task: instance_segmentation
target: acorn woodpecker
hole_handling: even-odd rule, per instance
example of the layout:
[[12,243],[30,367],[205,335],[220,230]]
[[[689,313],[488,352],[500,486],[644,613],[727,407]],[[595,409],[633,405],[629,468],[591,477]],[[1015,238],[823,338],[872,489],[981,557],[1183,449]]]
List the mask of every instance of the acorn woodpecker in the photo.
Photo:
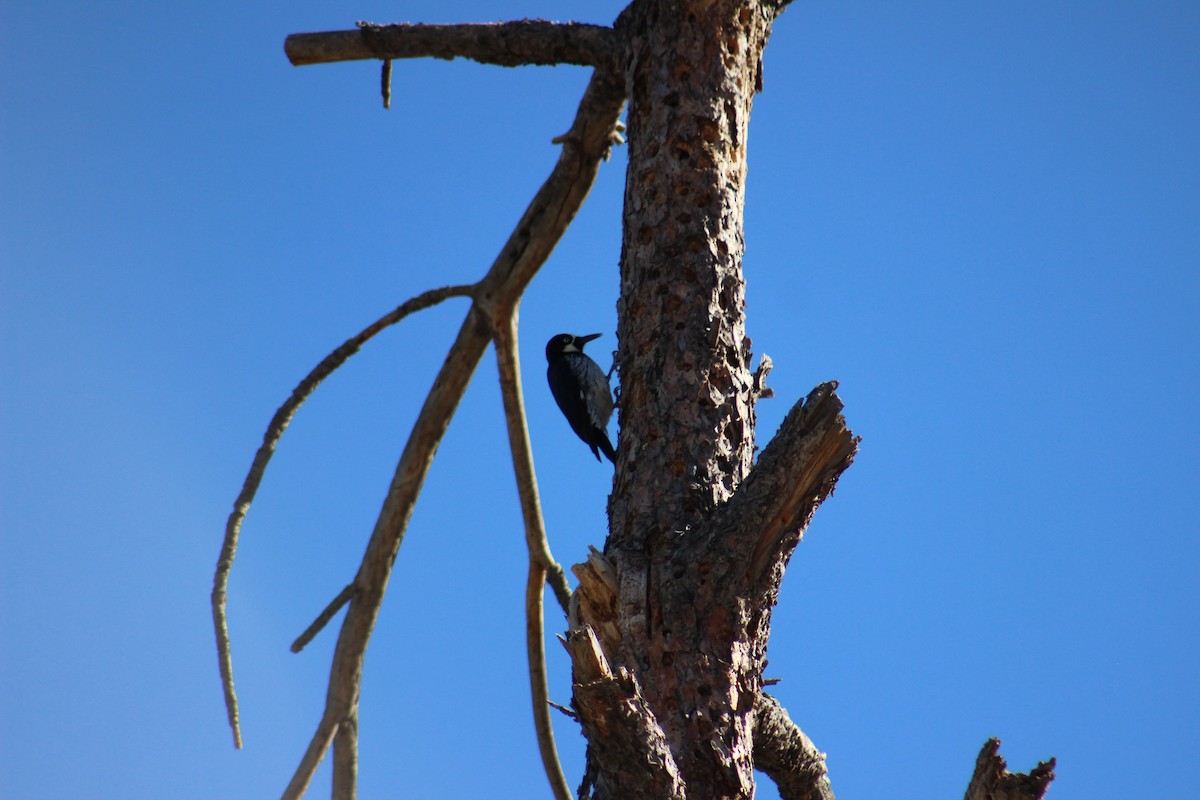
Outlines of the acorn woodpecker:
[[558,405],[575,433],[589,446],[599,461],[601,452],[615,464],[615,451],[607,436],[606,427],[613,411],[613,401],[607,376],[591,358],[583,353],[584,345],[602,335],[598,333],[584,336],[559,334],[551,338],[545,347],[548,364],[547,375],[550,388]]

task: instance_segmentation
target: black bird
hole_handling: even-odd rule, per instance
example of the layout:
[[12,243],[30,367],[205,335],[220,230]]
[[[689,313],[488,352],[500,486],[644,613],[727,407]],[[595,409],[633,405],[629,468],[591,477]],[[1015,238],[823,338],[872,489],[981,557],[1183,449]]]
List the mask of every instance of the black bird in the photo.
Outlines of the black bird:
[[559,334],[551,338],[545,347],[548,363],[547,376],[550,388],[559,407],[574,431],[590,448],[599,461],[601,450],[611,462],[615,463],[615,451],[607,436],[606,427],[613,411],[613,401],[607,376],[591,358],[583,353],[584,345],[602,335],[598,333],[584,336]]

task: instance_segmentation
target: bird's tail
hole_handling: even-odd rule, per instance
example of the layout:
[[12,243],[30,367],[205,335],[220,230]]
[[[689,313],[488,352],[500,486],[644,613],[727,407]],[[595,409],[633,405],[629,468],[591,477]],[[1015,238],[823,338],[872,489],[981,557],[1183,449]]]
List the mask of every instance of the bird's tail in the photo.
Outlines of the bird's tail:
[[607,458],[615,465],[616,453],[613,446],[605,433],[602,432],[597,438],[597,445]]

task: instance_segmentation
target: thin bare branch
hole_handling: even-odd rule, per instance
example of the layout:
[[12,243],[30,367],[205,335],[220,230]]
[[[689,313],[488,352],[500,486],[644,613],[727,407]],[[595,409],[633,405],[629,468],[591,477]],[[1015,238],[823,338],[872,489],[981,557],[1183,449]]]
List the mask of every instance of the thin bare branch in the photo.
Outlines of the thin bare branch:
[[[357,707],[365,652],[407,524],[435,452],[492,335],[490,320],[500,318],[497,309],[511,308],[552,251],[589,192],[600,163],[611,147],[611,137],[624,102],[624,85],[621,77],[597,71],[591,79],[555,169],[535,196],[484,279],[475,287],[473,304],[421,410],[404,449],[354,583],[357,588],[344,617],[333,658],[322,723],[335,727],[351,717]],[[307,787],[330,739],[315,737],[307,752],[320,751],[314,760],[305,755],[290,785]],[[334,771],[339,769],[340,758],[334,757]]]
[[545,532],[524,407],[519,362],[518,338],[516,321],[518,306],[514,305],[501,318],[494,321],[496,351],[505,417],[521,506],[529,561],[529,574],[526,591],[526,633],[528,664],[535,728],[544,768],[556,800],[571,800],[571,790],[565,779],[555,744],[548,706],[549,697],[545,661],[543,592],[548,575],[564,614],[570,606],[570,591],[562,567],[553,559]]
[[456,285],[433,289],[411,298],[349,339],[322,360],[296,387],[287,401],[277,410],[268,427],[228,519],[224,538],[215,572],[211,600],[220,669],[229,723],[233,733],[235,748],[242,747],[237,701],[232,670],[231,651],[226,612],[228,579],[236,551],[241,526],[262,480],[266,468],[279,441],[295,413],[326,377],[339,367],[379,332],[418,311],[437,304],[451,297],[471,296],[476,287],[469,285]]
[[783,800],[834,800],[825,762],[825,754],[819,751],[808,737],[790,718],[786,711],[775,698],[761,691],[754,706],[753,753],[755,768],[764,772],[774,781]]
[[300,800],[305,793],[315,771],[333,739],[337,729],[337,722],[330,713],[327,706],[326,712],[323,716],[301,760],[301,766],[296,771],[291,781],[281,796],[281,800]]
[[549,707],[553,708],[578,723],[578,715],[570,708],[561,704],[548,700],[547,703]]
[[352,582],[346,586],[326,607],[308,627],[292,644],[290,648],[291,652],[298,653],[312,640],[351,598],[355,590],[355,586]]
[[392,59],[384,59],[382,63],[381,74],[381,93],[384,109],[390,109],[391,105],[391,91]]
[[356,703],[349,714],[339,725],[334,737],[334,764],[331,796],[332,800],[356,800],[358,768],[358,709]]
[[569,609],[571,591],[563,569],[551,553],[544,525],[525,412],[520,374],[516,320],[516,307],[510,313],[495,322],[496,340],[496,351],[506,423],[522,511],[526,542],[530,560],[539,564],[547,574],[549,582],[564,613]]
[[[481,312],[473,304],[427,397],[410,434],[354,582],[356,588],[344,617],[334,652],[324,714],[336,726],[351,718],[356,709],[361,683],[362,662],[393,564],[422,484],[438,446],[488,342],[488,328]],[[307,759],[307,753],[292,780],[292,785],[307,786],[320,761]],[[342,761],[335,755],[334,772]]]
[[543,600],[546,573],[540,564],[531,559],[529,564],[525,598],[526,614],[526,642],[532,706],[536,735],[544,770],[556,800],[572,800],[572,792],[566,780],[558,754],[552,727],[545,655],[545,640]]
[[397,59],[427,57],[446,59],[462,57],[482,63],[504,66],[569,64],[606,68],[611,67],[616,35],[609,27],[574,22],[560,23],[538,19],[494,23],[432,24],[376,24],[360,21],[356,30],[290,34],[285,41],[285,53],[294,66],[367,59]]

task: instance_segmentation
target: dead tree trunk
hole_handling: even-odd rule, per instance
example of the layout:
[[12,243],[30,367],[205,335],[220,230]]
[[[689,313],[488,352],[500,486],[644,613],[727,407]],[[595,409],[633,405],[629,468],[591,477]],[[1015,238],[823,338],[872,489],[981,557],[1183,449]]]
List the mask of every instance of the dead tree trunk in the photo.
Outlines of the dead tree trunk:
[[[805,406],[796,408],[753,471],[757,390],[744,318],[743,229],[748,124],[754,94],[762,85],[762,54],[780,2],[680,2],[634,2],[615,25],[626,49],[629,146],[619,312],[621,407],[620,462],[609,506],[611,528],[604,555],[617,583],[613,620],[597,620],[578,614],[572,651],[576,658],[576,703],[589,738],[594,797],[751,798],[753,791],[755,705],[760,698],[771,614],[786,563],[809,516],[853,458],[856,444],[840,416],[832,385],[819,388]],[[603,659],[621,689],[596,695],[578,659]],[[604,732],[619,704],[636,709],[619,737]],[[627,769],[644,752],[662,753],[639,777]],[[580,632],[588,625],[609,635],[598,637],[599,653],[590,653]],[[581,593],[595,588],[585,579]]]
[[[772,24],[788,0],[634,0],[612,27],[535,22],[450,26],[360,24],[359,30],[289,36],[287,54],[297,64],[368,58],[463,57],[500,65],[562,63],[587,64],[597,69],[572,131],[562,137],[564,156],[487,277],[470,287],[448,287],[439,295],[472,297],[466,323],[403,456],[360,572],[301,639],[306,642],[347,602],[323,718],[285,797],[300,797],[332,741],[335,797],[354,797],[359,687],[367,639],[426,467],[489,338],[499,350],[510,433],[518,444],[524,437],[515,344],[515,312],[521,293],[574,213],[612,139],[622,86],[628,103],[629,166],[626,179],[619,315],[620,434],[606,548],[574,568],[580,584],[572,595],[543,542],[535,488],[522,493],[531,545],[531,677],[540,658],[541,584],[549,579],[561,603],[570,595],[567,646],[573,665],[573,706],[589,745],[581,798],[751,798],[756,767],[770,775],[788,800],[831,800],[822,754],[762,687],[773,606],[789,559],[816,509],[854,458],[858,441],[846,427],[834,381],[820,385],[793,408],[755,460],[755,406],[771,363],[766,357],[753,372],[744,315],[743,222],[749,120],[753,97],[762,87],[762,57]],[[213,604],[231,722],[238,729],[224,612],[225,584],[245,506],[296,402],[281,409],[282,424],[271,428],[230,521],[214,585]],[[972,797],[990,797],[995,787],[1020,785],[1039,798],[1052,776],[1052,762],[1025,776],[1008,774],[989,741],[971,784]],[[568,794],[545,720],[538,737],[556,798]],[[533,484],[526,444],[513,450],[520,483]],[[352,353],[367,332],[344,345]]]

